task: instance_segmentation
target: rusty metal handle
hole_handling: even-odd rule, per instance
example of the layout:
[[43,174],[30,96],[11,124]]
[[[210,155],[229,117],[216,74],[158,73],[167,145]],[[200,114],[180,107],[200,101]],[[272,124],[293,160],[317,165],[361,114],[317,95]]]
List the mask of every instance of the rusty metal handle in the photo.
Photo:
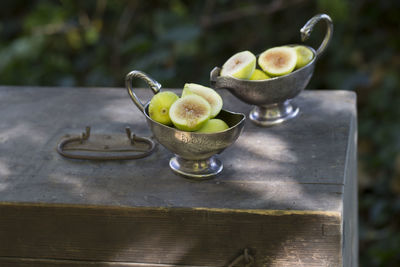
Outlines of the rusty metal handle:
[[243,253],[243,254],[240,255],[230,263],[227,267],[233,267],[237,266],[237,264],[243,262],[245,267],[252,267],[254,263],[254,257],[250,254],[248,249],[246,248]]
[[133,70],[126,75],[125,82],[126,87],[130,96],[132,100],[139,109],[144,113],[145,111],[145,106],[140,100],[134,92],[132,86],[132,81],[134,78],[138,78],[144,80],[153,92],[155,94],[159,93],[161,88],[161,84],[157,82],[157,81],[153,79],[145,73],[140,71],[134,70]]
[[332,19],[326,14],[317,14],[308,21],[300,30],[301,35],[301,39],[304,43],[309,37],[316,23],[323,19],[326,23],[326,30],[327,30],[324,38],[319,48],[317,49],[316,54],[316,59],[318,59],[325,50],[329,43],[332,37],[333,31],[333,26]]
[[[104,149],[98,149],[94,148],[90,149],[75,149],[78,151],[90,151],[94,154],[79,154],[71,153],[65,150],[65,146],[70,143],[76,142],[83,143],[89,139],[91,130],[90,126],[87,126],[84,132],[79,136],[72,137],[64,139],[59,142],[57,146],[57,152],[61,155],[68,158],[78,159],[93,160],[128,160],[144,158],[153,153],[156,146],[155,142],[149,138],[143,137],[139,137],[132,133],[129,127],[125,129],[127,136],[130,141],[130,148],[132,149],[127,152],[138,152],[134,154],[129,154],[123,151],[114,151],[108,148],[106,144]],[[147,150],[135,149],[135,143],[137,142],[146,143],[148,146]],[[116,155],[112,155],[108,152],[120,152]],[[93,152],[101,152],[100,154]]]

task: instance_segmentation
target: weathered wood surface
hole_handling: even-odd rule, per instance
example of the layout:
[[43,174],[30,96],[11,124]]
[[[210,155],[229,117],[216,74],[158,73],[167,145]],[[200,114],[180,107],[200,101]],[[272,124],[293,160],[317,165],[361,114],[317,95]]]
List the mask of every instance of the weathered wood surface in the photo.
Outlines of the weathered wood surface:
[[[129,161],[105,162],[82,161],[65,159],[56,152],[55,147],[60,138],[67,134],[80,134],[88,124],[92,126],[92,133],[122,133],[127,125],[138,135],[151,136],[143,116],[130,100],[125,90],[105,88],[56,88],[0,87],[0,174],[0,202],[28,202],[141,206],[202,207],[243,209],[277,209],[342,211],[342,199],[350,123],[354,118],[354,94],[343,91],[324,91],[304,92],[297,101],[301,109],[299,117],[285,124],[270,128],[260,128],[247,121],[244,131],[235,144],[227,149],[220,155],[225,167],[223,173],[215,179],[200,183],[194,183],[173,174],[167,163],[172,154],[161,146],[154,154],[144,159]],[[226,108],[247,113],[251,108],[223,91]],[[142,98],[150,98],[150,90],[137,90]]]
[[[58,88],[0,87],[0,266],[68,266],[67,260],[80,267],[83,261],[98,266],[135,266],[142,263],[180,265],[224,266],[246,247],[256,254],[257,266],[342,266],[357,266],[357,251],[355,147],[356,126],[355,95],[344,91],[305,91],[295,100],[301,110],[298,118],[284,124],[270,128],[258,128],[248,121],[242,134],[235,144],[219,155],[225,166],[224,172],[215,179],[199,183],[184,179],[169,171],[168,162],[172,154],[161,146],[148,158],[130,161],[104,162],[69,160],[58,155],[54,147],[64,134],[80,134],[87,125],[91,125],[93,133],[122,133],[127,125],[138,135],[151,136],[143,116],[130,100],[125,90],[114,88]],[[225,91],[221,91],[226,109],[248,113],[251,107],[242,103]],[[140,97],[148,100],[152,93],[148,90],[137,90]]]
[[340,228],[340,218],[334,214],[304,214],[300,212],[269,212],[268,214],[231,211],[220,212],[216,211],[187,209],[111,208],[104,207],[101,211],[95,207],[75,208],[68,206],[56,206],[50,207],[23,205],[18,207],[2,205],[0,209],[2,219],[0,223],[0,240],[22,240],[8,244],[0,243],[0,256],[29,258],[66,259],[133,262],[204,266],[227,266],[245,247],[249,247],[256,260],[256,266],[294,266],[290,264],[301,262],[307,266],[320,266],[321,262],[338,262],[338,251],[340,240],[340,233],[334,228]]
[[352,134],[348,141],[347,161],[345,167],[345,180],[343,200],[342,224],[343,246],[342,248],[343,252],[343,266],[347,266],[358,267],[358,205],[357,174],[357,147],[353,144],[357,144],[357,120],[352,120],[350,125]]

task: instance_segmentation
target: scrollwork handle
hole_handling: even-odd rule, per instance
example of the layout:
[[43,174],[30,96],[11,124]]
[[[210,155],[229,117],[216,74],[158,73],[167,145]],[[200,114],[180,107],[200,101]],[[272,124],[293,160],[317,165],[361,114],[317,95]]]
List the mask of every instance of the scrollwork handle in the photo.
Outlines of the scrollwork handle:
[[326,14],[317,14],[308,21],[300,30],[301,35],[301,39],[304,43],[309,37],[316,23],[317,23],[321,20],[325,20],[327,27],[327,31],[325,35],[324,39],[319,48],[317,49],[316,54],[316,58],[319,58],[324,51],[328,45],[332,37],[333,30],[333,26],[332,19]]
[[144,113],[145,111],[145,106],[140,100],[134,92],[132,86],[132,81],[134,78],[138,78],[144,80],[153,92],[155,94],[159,93],[161,88],[161,84],[157,82],[157,81],[153,79],[145,73],[140,71],[134,70],[133,70],[126,75],[125,82],[126,87],[130,96],[132,100],[139,109]]

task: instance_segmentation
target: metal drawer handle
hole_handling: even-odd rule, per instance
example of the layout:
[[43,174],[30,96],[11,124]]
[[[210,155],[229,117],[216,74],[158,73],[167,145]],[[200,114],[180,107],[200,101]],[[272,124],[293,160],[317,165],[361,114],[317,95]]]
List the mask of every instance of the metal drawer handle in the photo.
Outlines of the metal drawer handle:
[[243,254],[240,255],[230,263],[227,267],[233,267],[240,263],[241,262],[243,262],[245,267],[251,267],[254,263],[254,258],[249,252],[247,248],[245,248]]

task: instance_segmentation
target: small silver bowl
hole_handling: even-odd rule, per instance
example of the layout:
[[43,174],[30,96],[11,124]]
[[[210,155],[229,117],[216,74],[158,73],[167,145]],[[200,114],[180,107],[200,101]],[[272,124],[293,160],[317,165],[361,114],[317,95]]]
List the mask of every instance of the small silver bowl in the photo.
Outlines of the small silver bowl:
[[276,77],[266,80],[255,81],[243,80],[225,76],[220,76],[220,68],[216,67],[211,71],[210,76],[211,87],[218,89],[222,88],[227,89],[238,98],[244,102],[255,106],[249,115],[250,120],[254,123],[260,126],[270,126],[281,123],[295,117],[299,112],[299,108],[291,102],[308,84],[313,74],[315,63],[324,51],[329,43],[331,39],[333,31],[333,26],[331,18],[325,14],[318,14],[309,20],[300,31],[302,40],[303,41],[307,40],[313,28],[318,21],[325,20],[327,24],[327,31],[324,40],[316,52],[313,48],[307,46],[314,54],[313,60],[305,66],[289,74],[280,77]]
[[129,95],[140,111],[142,111],[146,118],[148,126],[159,143],[175,154],[170,160],[169,164],[171,169],[176,173],[188,178],[200,180],[208,179],[216,175],[221,172],[223,168],[223,163],[214,155],[220,153],[226,148],[233,144],[240,135],[244,127],[245,115],[224,110],[222,110],[216,118],[221,119],[227,123],[230,128],[224,131],[215,133],[199,133],[182,131],[159,123],[150,118],[148,111],[149,103],[143,104],[135,94],[132,87],[132,79],[137,78],[144,80],[153,92],[155,94],[160,93],[161,85],[143,72],[134,70],[126,75],[126,85]]

